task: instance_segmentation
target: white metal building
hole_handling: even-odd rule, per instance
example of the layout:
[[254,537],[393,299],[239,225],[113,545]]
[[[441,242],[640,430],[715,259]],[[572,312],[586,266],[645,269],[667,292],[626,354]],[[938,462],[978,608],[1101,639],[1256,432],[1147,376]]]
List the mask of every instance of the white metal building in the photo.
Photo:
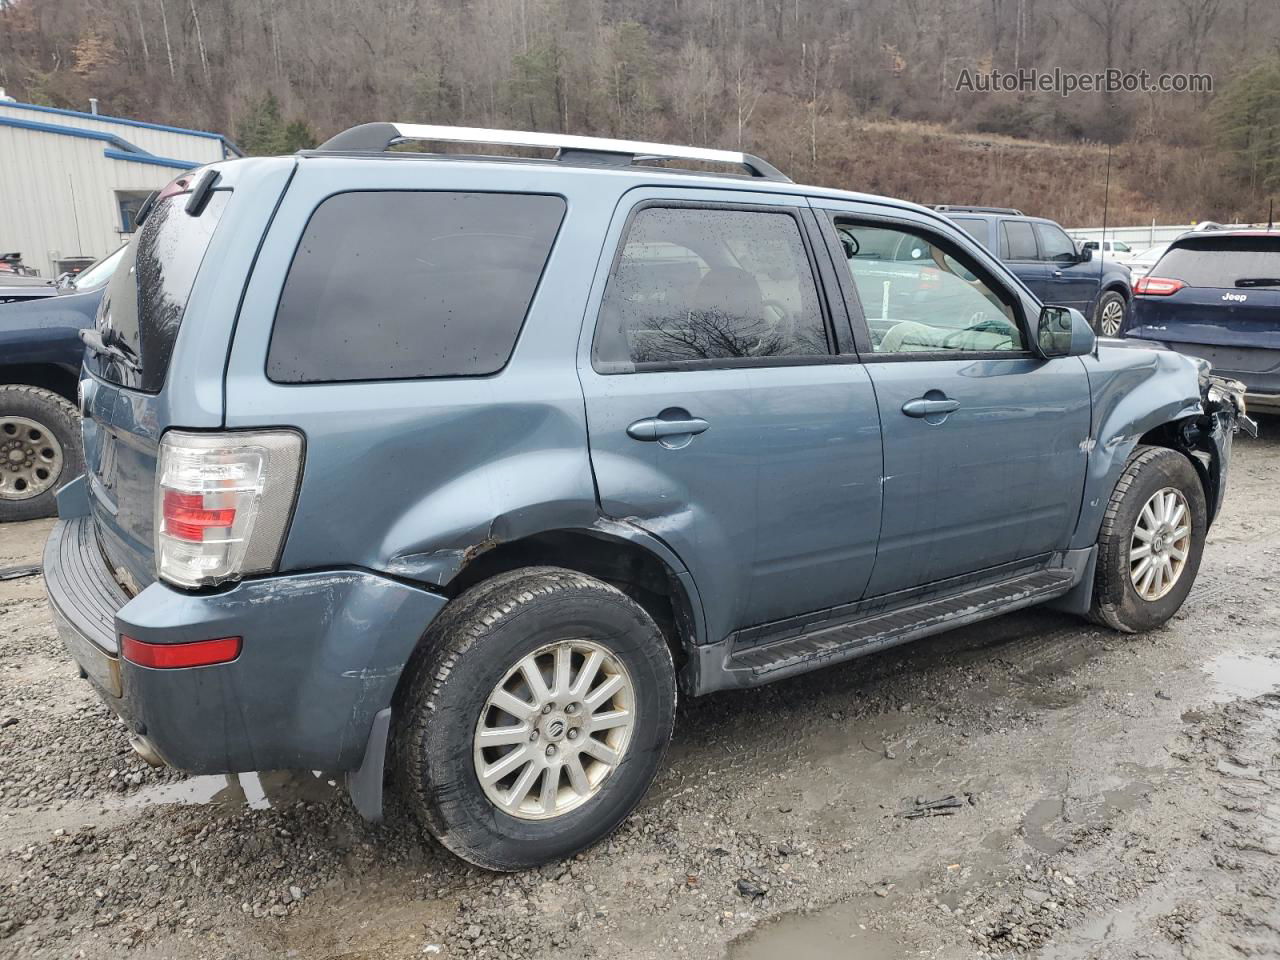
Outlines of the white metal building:
[[99,258],[114,250],[134,230],[134,217],[143,200],[182,171],[239,154],[238,149],[220,134],[165,126],[109,116],[38,106],[0,98],[0,253],[21,252],[26,265],[49,278],[60,273],[67,260]]

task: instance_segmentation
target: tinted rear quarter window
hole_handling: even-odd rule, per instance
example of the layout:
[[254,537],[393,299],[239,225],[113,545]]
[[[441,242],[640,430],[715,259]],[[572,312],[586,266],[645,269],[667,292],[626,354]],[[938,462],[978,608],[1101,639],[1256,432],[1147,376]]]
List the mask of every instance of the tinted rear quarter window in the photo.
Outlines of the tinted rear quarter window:
[[281,294],[268,355],[268,375],[275,382],[298,383],[488,375],[502,369],[510,357],[564,215],[565,201],[557,196],[525,194],[387,191],[343,193],[321,202],[304,231]]
[[988,243],[988,222],[984,219],[953,217],[952,221],[985,248]]
[[176,194],[156,203],[134,241],[128,246],[107,287],[99,308],[97,326],[104,342],[129,360],[112,359],[110,355],[93,359],[102,378],[123,386],[157,393],[163,385],[175,341],[184,316],[194,281],[219,221],[232,193],[220,189],[211,194],[199,216],[191,216],[184,210],[189,194]]
[[1181,242],[1170,248],[1151,270],[1151,276],[1181,280],[1191,286],[1230,288],[1244,286],[1274,287],[1280,284],[1258,282],[1280,280],[1280,236],[1260,237],[1205,237]]

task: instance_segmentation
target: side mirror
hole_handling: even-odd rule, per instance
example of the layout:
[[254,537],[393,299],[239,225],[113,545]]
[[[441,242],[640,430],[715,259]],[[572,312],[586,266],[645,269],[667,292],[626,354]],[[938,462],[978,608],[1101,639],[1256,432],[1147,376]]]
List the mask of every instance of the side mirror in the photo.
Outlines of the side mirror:
[[1084,246],[1080,251],[1077,260],[1078,263],[1086,263],[1091,261],[1093,257],[1093,247]]
[[1063,357],[1089,355],[1095,350],[1096,335],[1084,316],[1077,310],[1065,307],[1047,305],[1042,308],[1038,318],[1037,340],[1041,355],[1049,359]]

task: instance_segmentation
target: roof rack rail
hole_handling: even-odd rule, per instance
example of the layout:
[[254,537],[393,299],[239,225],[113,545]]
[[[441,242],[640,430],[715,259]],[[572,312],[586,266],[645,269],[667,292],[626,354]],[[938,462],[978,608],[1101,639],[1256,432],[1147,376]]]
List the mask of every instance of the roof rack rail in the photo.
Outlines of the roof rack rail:
[[437,125],[372,122],[347,129],[322,144],[312,152],[329,153],[380,153],[399,143],[407,141],[436,141],[556,149],[555,160],[562,162],[626,166],[638,160],[659,159],[681,159],[741,166],[753,177],[784,182],[792,182],[781,171],[758,157],[742,152],[634,141],[560,134]]
[[944,212],[984,213],[1011,216],[1026,216],[1021,210],[1014,208],[996,207],[973,205],[936,204],[932,207],[935,211]]

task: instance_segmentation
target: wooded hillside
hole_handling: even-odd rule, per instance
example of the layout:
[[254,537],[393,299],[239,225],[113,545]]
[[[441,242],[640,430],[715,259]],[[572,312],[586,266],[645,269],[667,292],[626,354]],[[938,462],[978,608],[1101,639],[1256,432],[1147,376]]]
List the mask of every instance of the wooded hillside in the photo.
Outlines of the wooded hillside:
[[[1110,222],[1264,219],[1269,194],[1280,193],[1280,4],[1271,0],[529,0],[0,0],[0,84],[20,100],[81,109],[96,95],[103,112],[226,132],[253,153],[297,149],[360,121],[383,119],[558,130],[750,149],[770,159],[796,179],[904,196],[926,202],[981,202],[1014,205],[1075,224],[1101,220],[1106,143],[1115,144]],[[1103,70],[1110,66],[1127,70],[1208,72],[1215,82],[1213,94],[986,94],[955,89],[960,70]]]

